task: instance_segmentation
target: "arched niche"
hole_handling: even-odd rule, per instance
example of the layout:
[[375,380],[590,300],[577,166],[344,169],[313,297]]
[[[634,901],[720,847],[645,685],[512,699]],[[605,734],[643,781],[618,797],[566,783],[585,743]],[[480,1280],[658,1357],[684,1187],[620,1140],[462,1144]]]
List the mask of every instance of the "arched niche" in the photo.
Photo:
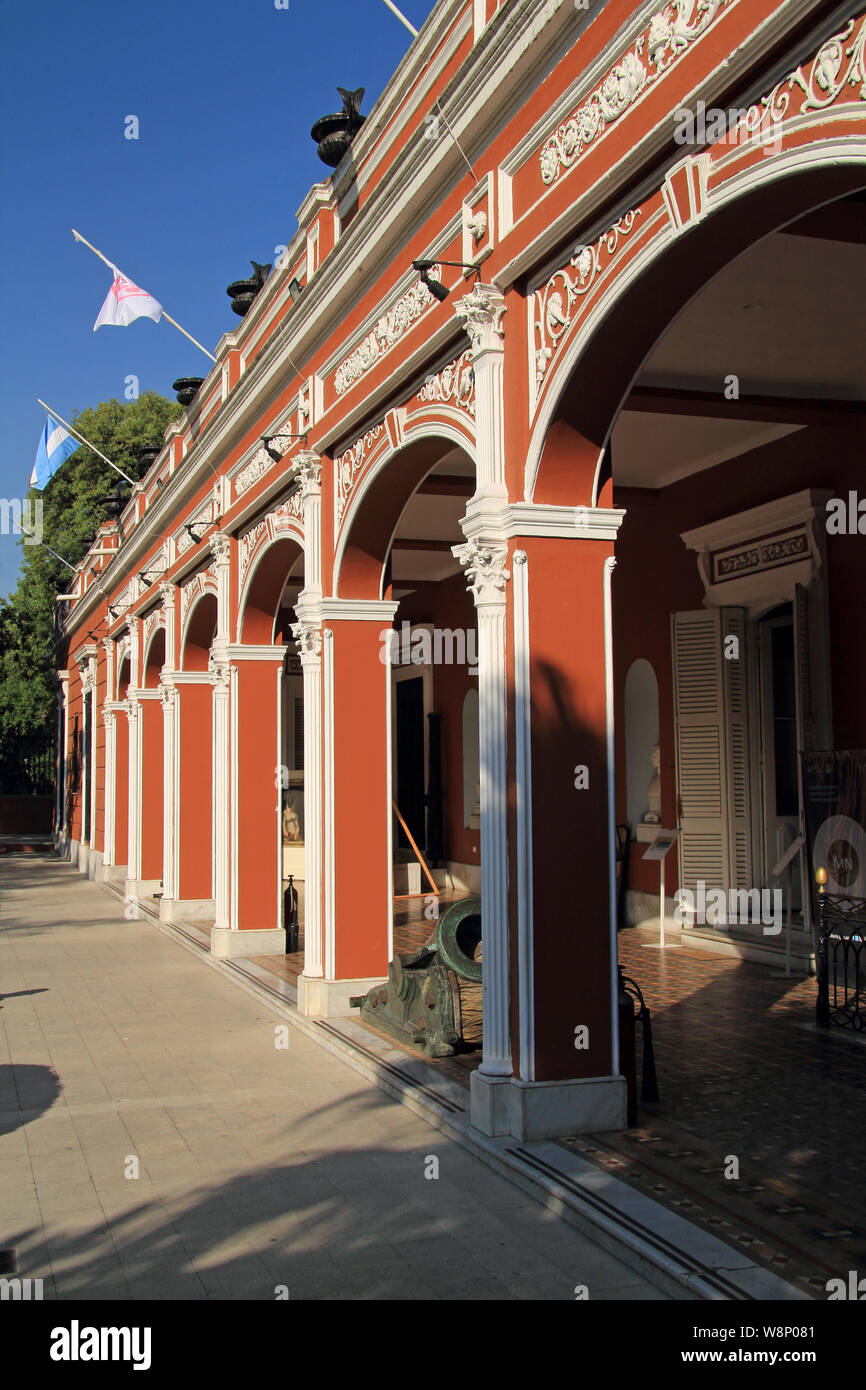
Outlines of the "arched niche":
[[639,658],[630,665],[625,682],[625,744],[627,799],[626,818],[634,835],[649,808],[648,787],[655,770],[652,760],[653,749],[659,741],[659,701],[658,682],[653,668],[647,659]]

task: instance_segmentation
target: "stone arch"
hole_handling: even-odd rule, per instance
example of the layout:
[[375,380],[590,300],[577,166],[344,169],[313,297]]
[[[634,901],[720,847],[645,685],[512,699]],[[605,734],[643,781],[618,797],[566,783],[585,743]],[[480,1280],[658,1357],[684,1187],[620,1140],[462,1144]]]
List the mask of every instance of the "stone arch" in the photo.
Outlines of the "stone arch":
[[217,627],[217,595],[209,590],[199,595],[193,602],[185,622],[181,642],[181,652],[180,669],[190,671],[206,671],[208,667],[210,648],[215,636]]
[[238,609],[237,632],[239,642],[247,644],[271,645],[275,640],[274,630],[279,601],[287,580],[304,556],[302,536],[297,529],[292,528],[272,533],[269,520],[262,538],[257,538],[241,580],[242,587]]
[[155,689],[159,686],[161,669],[165,665],[166,657],[166,629],[164,623],[159,623],[149,635],[143,656],[143,677],[141,681],[142,688]]
[[397,448],[389,445],[358,483],[341,524],[341,531],[335,555],[333,590],[341,598],[382,598],[385,568],[393,537],[403,511],[418,486],[444,455],[446,445],[457,445],[474,463],[474,446],[463,430],[441,423],[432,431],[427,427],[408,431]]
[[[599,245],[613,246],[609,269],[617,272],[598,276],[599,292],[588,296],[588,309],[563,336],[563,351],[550,377],[542,384],[537,418],[533,424],[525,469],[524,490],[526,501],[603,506],[602,491],[608,479],[605,456],[612,429],[634,381],[656,344],[697,293],[746,248],[822,206],[866,186],[866,120],[856,111],[850,118],[850,135],[841,134],[838,111],[828,138],[826,115],[798,128],[798,146],[767,157],[752,150],[751,162],[732,160],[708,193],[711,150],[670,170],[664,184],[599,238]],[[685,178],[698,204],[693,216],[682,218],[679,201]]]

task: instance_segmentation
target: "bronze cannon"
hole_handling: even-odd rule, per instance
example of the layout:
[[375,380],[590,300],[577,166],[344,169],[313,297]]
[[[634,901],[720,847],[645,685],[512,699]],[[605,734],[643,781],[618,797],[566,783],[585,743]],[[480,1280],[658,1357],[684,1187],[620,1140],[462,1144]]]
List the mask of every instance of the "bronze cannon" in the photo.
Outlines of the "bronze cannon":
[[413,955],[396,955],[389,965],[388,980],[351,1003],[359,1005],[362,1019],[402,1040],[423,1048],[430,1057],[444,1057],[482,1044],[482,974],[481,899],[471,896],[450,904],[439,919],[428,943]]

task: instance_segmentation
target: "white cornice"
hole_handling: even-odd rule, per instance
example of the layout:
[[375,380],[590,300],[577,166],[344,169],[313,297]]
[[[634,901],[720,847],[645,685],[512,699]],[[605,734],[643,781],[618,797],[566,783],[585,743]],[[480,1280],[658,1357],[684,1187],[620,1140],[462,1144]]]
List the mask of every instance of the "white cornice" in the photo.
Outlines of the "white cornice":
[[504,514],[504,534],[505,538],[524,537],[540,537],[576,540],[584,539],[614,541],[626,513],[625,509],[572,506],[559,506],[547,504],[516,503],[508,507]]
[[687,548],[700,553],[715,551],[741,542],[745,543],[825,515],[827,500],[834,495],[830,490],[810,488],[734,515],[726,516],[716,521],[681,534],[681,538]]

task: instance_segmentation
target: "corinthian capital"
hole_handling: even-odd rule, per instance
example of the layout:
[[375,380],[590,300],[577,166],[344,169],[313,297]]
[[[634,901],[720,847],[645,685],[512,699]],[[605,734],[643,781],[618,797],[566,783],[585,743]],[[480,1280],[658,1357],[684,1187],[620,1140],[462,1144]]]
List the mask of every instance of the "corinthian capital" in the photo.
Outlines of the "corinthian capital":
[[467,586],[473,594],[476,606],[501,602],[510,573],[506,566],[508,556],[506,546],[487,545],[471,539],[467,544],[453,547],[452,552],[466,572]]
[[309,620],[297,622],[290,627],[294,639],[299,648],[302,661],[306,660],[317,660],[321,657],[322,635],[321,625]]
[[208,544],[217,566],[223,565],[227,566],[230,561],[230,544],[229,537],[224,533],[218,531],[209,536]]
[[293,458],[289,473],[289,477],[300,482],[302,498],[319,493],[321,486],[321,457],[313,451],[302,450]]
[[505,310],[504,295],[493,286],[475,284],[471,293],[458,300],[455,305],[455,312],[471,340],[473,355],[494,349],[502,350],[504,343],[504,333],[502,322]]

